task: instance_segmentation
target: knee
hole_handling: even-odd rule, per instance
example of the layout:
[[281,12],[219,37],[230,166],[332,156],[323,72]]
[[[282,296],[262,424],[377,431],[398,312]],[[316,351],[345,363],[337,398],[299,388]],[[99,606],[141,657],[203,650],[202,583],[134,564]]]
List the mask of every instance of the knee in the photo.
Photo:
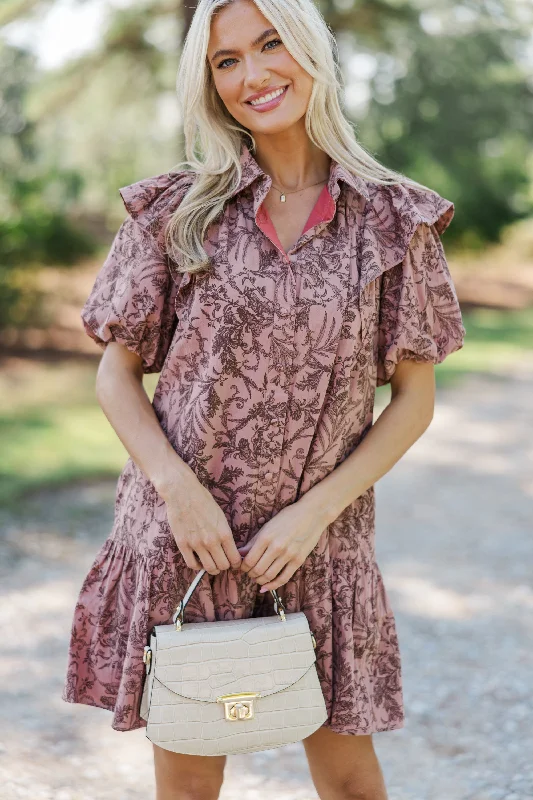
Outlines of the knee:
[[334,794],[335,800],[366,800],[387,800],[387,796],[383,782],[380,780],[373,781],[366,778],[363,781],[360,775],[349,775],[339,780],[336,784]]
[[196,776],[193,780],[186,779],[176,796],[176,800],[218,800],[221,787],[221,782],[214,778],[206,780]]
[[154,757],[156,792],[156,800],[218,800],[219,795],[223,780],[226,757],[220,756],[205,757],[201,756],[192,756],[171,752],[154,744]]
[[222,779],[216,776],[211,776],[193,775],[189,774],[178,777],[172,787],[158,789],[156,800],[218,800],[219,795],[222,784]]

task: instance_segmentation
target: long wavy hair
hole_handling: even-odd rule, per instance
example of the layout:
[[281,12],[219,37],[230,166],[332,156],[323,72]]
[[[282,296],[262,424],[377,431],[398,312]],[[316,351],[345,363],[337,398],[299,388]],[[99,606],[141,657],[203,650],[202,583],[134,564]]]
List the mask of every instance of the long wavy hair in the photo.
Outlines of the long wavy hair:
[[[256,152],[256,143],[251,131],[239,125],[229,113],[217,92],[208,62],[207,53],[212,16],[233,0],[200,0],[185,40],[178,70],[176,86],[183,117],[183,131],[186,160],[178,162],[174,171],[193,171],[194,179],[168,222],[165,234],[167,253],[175,263],[179,272],[200,272],[209,267],[209,258],[202,244],[209,226],[219,218],[226,202],[241,180],[240,156],[242,144],[245,140],[252,154]],[[353,174],[370,181],[387,185],[400,183],[427,188],[404,175],[382,165],[357,142],[352,126],[344,112],[344,84],[339,65],[337,43],[325,20],[311,0],[253,0],[257,7],[276,29],[283,43],[292,56],[313,79],[313,86],[305,117],[306,132],[313,143]]]

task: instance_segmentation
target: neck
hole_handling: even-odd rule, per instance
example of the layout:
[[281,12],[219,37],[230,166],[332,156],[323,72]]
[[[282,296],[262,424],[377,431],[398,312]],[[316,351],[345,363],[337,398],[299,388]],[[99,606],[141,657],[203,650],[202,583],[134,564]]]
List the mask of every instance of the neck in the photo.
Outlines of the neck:
[[253,134],[257,145],[255,158],[261,169],[271,177],[274,185],[289,192],[328,180],[331,161],[329,155],[313,144],[306,135],[304,140],[300,137],[285,137],[261,135]]

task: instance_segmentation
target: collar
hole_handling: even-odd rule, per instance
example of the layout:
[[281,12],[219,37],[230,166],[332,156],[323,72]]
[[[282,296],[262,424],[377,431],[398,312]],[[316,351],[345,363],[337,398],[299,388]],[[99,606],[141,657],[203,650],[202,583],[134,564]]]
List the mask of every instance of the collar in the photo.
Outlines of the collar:
[[[241,148],[240,161],[242,173],[240,182],[230,195],[232,197],[240,192],[253,183],[258,177],[265,176],[267,179],[266,184],[268,189],[264,192],[265,196],[271,185],[271,178],[261,168],[245,142],[243,140]],[[342,165],[335,160],[331,158],[328,186],[328,190],[335,199],[339,193],[338,183],[341,179],[357,192],[361,194],[370,202],[370,197],[368,189],[364,180],[358,176],[353,174]]]

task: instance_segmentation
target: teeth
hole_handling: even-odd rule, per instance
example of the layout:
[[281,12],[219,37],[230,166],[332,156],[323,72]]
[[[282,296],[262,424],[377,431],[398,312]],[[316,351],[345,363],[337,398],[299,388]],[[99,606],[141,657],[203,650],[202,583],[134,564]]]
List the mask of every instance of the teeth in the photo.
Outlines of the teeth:
[[250,101],[252,105],[258,105],[263,104],[282,94],[286,90],[282,88],[274,92],[266,95],[259,99],[254,101]]

